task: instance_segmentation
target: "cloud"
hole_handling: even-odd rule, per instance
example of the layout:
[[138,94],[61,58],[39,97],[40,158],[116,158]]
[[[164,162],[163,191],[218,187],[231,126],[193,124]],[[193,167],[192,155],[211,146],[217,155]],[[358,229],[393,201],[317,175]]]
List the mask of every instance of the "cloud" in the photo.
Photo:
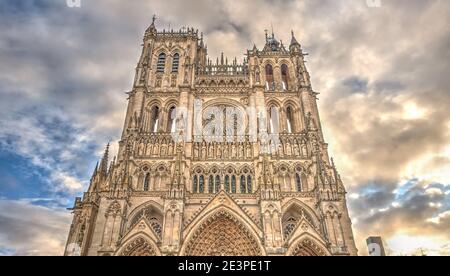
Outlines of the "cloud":
[[19,255],[23,256],[32,255],[62,255],[64,250],[65,242],[68,233],[71,220],[70,212],[63,210],[32,205],[28,200],[16,201],[0,199],[0,210],[3,210],[0,214],[0,254],[9,255]]
[[[393,254],[406,254],[411,246],[415,249],[422,248],[426,249],[426,245],[418,242],[414,243],[414,239],[411,239],[412,243],[400,248],[399,243],[392,245],[388,241],[402,236],[417,237],[433,239],[435,242],[440,241],[441,245],[449,243],[450,235],[447,230],[450,226],[450,217],[448,213],[449,203],[449,198],[442,192],[446,189],[444,185],[436,184],[429,188],[426,183],[416,180],[412,180],[401,184],[392,189],[393,184],[379,182],[362,185],[357,188],[358,193],[358,197],[352,196],[349,197],[349,204],[354,222],[354,227],[359,245],[360,249],[365,247],[364,244],[365,237],[369,235],[382,236],[386,238],[388,243],[387,246],[392,248]],[[366,254],[365,250],[359,253]],[[450,255],[450,250],[445,253]],[[436,251],[435,245],[433,250]]]
[[[363,242],[367,236],[375,232],[384,236],[389,243],[402,235],[410,237],[420,236],[424,239],[434,237],[443,244],[443,249],[449,238],[445,233],[448,226],[450,163],[450,80],[447,76],[450,69],[450,26],[449,22],[450,4],[447,0],[409,0],[383,1],[380,8],[369,8],[364,1],[333,1],[329,0],[283,1],[262,0],[256,3],[251,1],[174,1],[82,1],[82,8],[68,8],[63,1],[0,1],[0,150],[14,153],[29,160],[37,174],[46,179],[45,191],[62,202],[85,189],[92,170],[106,143],[119,139],[126,108],[126,91],[130,91],[135,66],[141,50],[142,36],[154,13],[158,14],[157,28],[192,26],[204,32],[211,58],[218,57],[222,51],[230,58],[242,59],[246,50],[255,44],[261,48],[264,42],[264,29],[271,29],[272,22],[276,36],[287,44],[293,28],[306,53],[314,89],[320,93],[319,106],[326,139],[350,194],[349,202],[361,253],[365,251]],[[18,240],[11,248],[0,248],[0,252],[10,252],[21,245]],[[11,227],[0,232],[10,235]]]

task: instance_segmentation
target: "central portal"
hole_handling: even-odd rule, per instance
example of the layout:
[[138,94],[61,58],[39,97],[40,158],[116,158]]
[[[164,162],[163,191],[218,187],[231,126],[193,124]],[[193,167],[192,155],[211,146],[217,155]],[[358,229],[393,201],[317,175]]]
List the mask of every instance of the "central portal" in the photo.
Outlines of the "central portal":
[[187,256],[261,256],[262,254],[258,241],[243,224],[238,221],[235,217],[225,212],[221,212],[212,216],[197,229],[193,237],[187,243],[185,254]]

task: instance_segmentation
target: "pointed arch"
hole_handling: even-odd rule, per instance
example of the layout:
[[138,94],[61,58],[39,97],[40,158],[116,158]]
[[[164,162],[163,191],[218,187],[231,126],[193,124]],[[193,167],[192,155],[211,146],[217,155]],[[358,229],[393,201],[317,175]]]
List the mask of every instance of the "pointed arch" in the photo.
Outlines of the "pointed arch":
[[193,177],[192,192],[194,193],[198,193],[198,177],[199,176],[195,175]]
[[231,193],[236,193],[237,191],[237,182],[236,175],[232,175],[231,178]]
[[274,74],[273,66],[269,63],[265,65],[265,71],[266,85],[266,89],[267,91],[271,91],[275,89],[275,85]]
[[198,190],[199,193],[204,193],[205,189],[205,179],[204,175],[200,175],[199,177]]
[[289,104],[286,109],[286,129],[289,134],[296,132],[296,127],[294,113],[294,109]]
[[208,193],[213,194],[215,191],[215,183],[214,185],[215,177],[213,175],[209,175],[208,184]]
[[195,222],[196,227],[191,229],[186,235],[185,242],[182,247],[181,255],[190,256],[260,256],[265,255],[264,249],[257,234],[253,228],[257,226],[252,227],[233,210],[225,206],[219,206],[219,207],[199,217],[199,221]]
[[158,131],[159,124],[160,120],[160,108],[158,105],[154,105],[150,110],[150,124],[149,131],[153,133],[157,133]]
[[145,174],[143,186],[143,190],[145,191],[149,191],[150,189],[150,180],[151,176],[149,172]]
[[136,226],[139,222],[143,220],[150,226],[152,230],[160,240],[162,236],[163,214],[160,209],[156,208],[152,203],[145,205],[138,210],[133,212],[129,217],[131,218],[128,225],[128,229],[131,229]]
[[163,73],[165,72],[166,58],[166,54],[163,52],[158,55],[157,68],[156,72],[159,73]]
[[307,220],[311,226],[320,231],[320,222],[314,211],[308,206],[297,199],[293,199],[282,207],[282,221],[283,237],[287,240],[289,236],[293,233],[296,228],[298,227],[299,223],[303,218]]
[[167,120],[167,125],[166,132],[171,133],[175,133],[176,131],[176,115],[177,117],[176,110],[176,106],[174,105],[168,109]]
[[282,87],[284,91],[289,90],[289,68],[287,64],[283,63],[281,66],[281,71]]
[[225,175],[225,181],[224,185],[225,191],[230,192],[231,192],[230,187],[230,177],[229,175]]
[[161,255],[157,245],[151,238],[144,234],[137,234],[135,238],[130,238],[128,242],[124,243],[121,249],[118,250],[120,256],[157,256]]
[[308,233],[304,233],[298,237],[292,242],[287,251],[286,255],[291,256],[329,256],[331,255],[324,242],[319,240],[310,234]]
[[268,126],[269,126],[268,129],[270,134],[275,134],[279,133],[280,127],[280,119],[279,121],[280,113],[279,115],[280,111],[279,108],[277,106],[271,105],[273,106],[269,106],[268,113],[268,121],[269,119]]
[[180,57],[179,53],[175,53],[173,56],[172,61],[172,73],[178,73],[179,69]]

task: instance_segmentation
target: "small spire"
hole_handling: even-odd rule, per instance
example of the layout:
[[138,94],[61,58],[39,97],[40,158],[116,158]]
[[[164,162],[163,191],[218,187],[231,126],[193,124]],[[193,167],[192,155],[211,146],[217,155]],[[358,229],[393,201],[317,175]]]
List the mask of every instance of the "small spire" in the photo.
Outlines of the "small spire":
[[114,169],[116,159],[115,155],[111,163],[110,164],[108,173],[111,175],[111,173]]
[[203,47],[204,45],[204,40],[203,31],[201,34],[200,42],[200,46]]
[[97,163],[92,176],[91,179],[91,180],[95,178],[94,177],[97,175],[99,163],[98,161]]
[[106,174],[108,169],[108,165],[109,153],[110,143],[108,143],[106,148],[102,159],[100,165],[100,169],[102,173]]
[[153,15],[152,22],[152,23],[146,31],[146,35],[154,35],[152,36],[156,35],[157,31],[155,26],[156,16],[157,15]]
[[292,34],[291,42],[291,46],[296,45],[300,45],[296,39],[294,33],[293,29],[292,31],[291,29],[291,36]]
[[271,22],[272,35],[272,39],[274,39],[275,38],[274,33],[273,23]]
[[268,30],[267,29],[264,30],[265,32],[266,43],[268,40]]

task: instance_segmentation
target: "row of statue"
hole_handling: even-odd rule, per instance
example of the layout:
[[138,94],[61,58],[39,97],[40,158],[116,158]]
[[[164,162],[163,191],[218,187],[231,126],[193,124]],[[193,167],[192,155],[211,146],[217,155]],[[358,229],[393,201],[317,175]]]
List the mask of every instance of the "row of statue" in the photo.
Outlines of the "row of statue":
[[[254,157],[254,150],[253,145],[249,142],[218,143],[214,142],[207,143],[205,142],[196,142],[193,146],[193,158],[201,160],[214,159],[250,159]],[[172,141],[170,142],[155,143],[152,141],[141,141],[140,143],[136,143],[135,150],[135,155],[149,157],[153,156],[158,157],[170,157],[175,155],[175,145]],[[289,157],[293,156],[298,157],[308,157],[308,149],[306,143],[300,143],[297,141],[282,141],[278,144],[270,144],[267,147],[271,154],[283,157]]]
[[208,143],[204,142],[195,142],[193,148],[193,157],[197,159],[203,160],[210,159],[250,159],[254,156],[252,143],[248,142],[220,143],[212,142]]
[[171,139],[169,142],[165,139],[160,140],[162,141],[155,140],[149,141],[151,140],[143,141],[136,143],[135,150],[135,155],[140,156],[150,156],[161,157],[174,156],[175,152],[175,145],[173,141]]

